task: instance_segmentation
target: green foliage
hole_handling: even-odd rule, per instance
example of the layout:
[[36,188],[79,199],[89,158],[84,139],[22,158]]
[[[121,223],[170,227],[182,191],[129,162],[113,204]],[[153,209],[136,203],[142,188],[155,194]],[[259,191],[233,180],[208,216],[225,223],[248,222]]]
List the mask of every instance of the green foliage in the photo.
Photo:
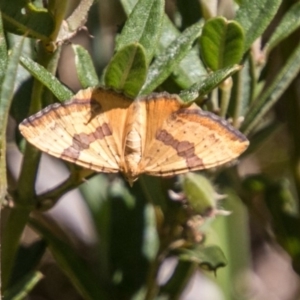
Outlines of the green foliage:
[[0,3],[0,7],[6,30],[18,34],[22,35],[26,34],[31,37],[36,38],[47,41],[49,37],[54,29],[54,20],[52,14],[48,10],[44,9],[37,8],[34,4],[28,1],[24,0],[8,1],[10,0],[2,0]]
[[118,51],[112,59],[106,69],[104,81],[106,86],[113,88],[117,90],[121,90],[125,92],[128,96],[135,97],[137,96],[145,80],[147,72],[147,65],[145,52],[144,48],[141,44],[136,43],[132,44],[129,44]]
[[239,9],[236,14],[235,20],[240,23],[245,33],[245,38],[244,51],[248,51],[251,45],[265,30],[275,15],[281,3],[281,0],[254,0],[252,1],[243,1]]
[[29,71],[31,75],[42,82],[45,82],[45,86],[61,101],[64,101],[70,99],[73,95],[71,91],[61,84],[57,78],[47,71],[44,67],[33,61],[29,58],[20,56],[20,62],[24,68],[25,68]]
[[142,45],[144,49],[146,58],[147,66],[152,58],[156,49],[157,40],[158,40],[162,26],[163,19],[164,13],[164,1],[158,0],[141,0],[136,4],[129,17],[124,27],[120,36],[118,37],[116,45],[116,51],[118,51],[127,45],[134,43],[138,43]]
[[[26,114],[33,114],[52,102],[69,100],[74,94],[56,78],[57,68],[63,42],[68,40],[84,25],[86,18],[93,19],[88,13],[92,0],[83,0],[65,21],[67,1],[50,0],[47,10],[41,1],[30,2],[19,0],[12,5],[10,1],[0,1],[4,29],[0,25],[0,81],[1,85],[0,102],[0,198],[10,212],[3,230],[2,245],[2,289],[5,299],[23,299],[43,277],[35,271],[47,244],[56,262],[84,299],[176,299],[180,297],[189,280],[196,270],[206,270],[221,273],[228,260],[236,260],[232,253],[225,257],[224,250],[231,249],[236,236],[247,236],[240,228],[219,233],[219,239],[213,239],[212,226],[223,215],[229,214],[220,207],[220,196],[216,191],[217,187],[228,194],[228,201],[243,201],[248,207],[253,208],[256,197],[262,198],[272,220],[273,231],[278,242],[292,257],[294,270],[299,274],[300,245],[298,199],[292,191],[300,192],[299,172],[300,150],[298,135],[300,112],[291,108],[288,122],[290,128],[289,137],[295,144],[292,163],[284,167],[295,186],[289,186],[281,171],[276,179],[272,172],[242,179],[236,166],[229,166],[203,174],[185,174],[173,180],[141,176],[131,189],[122,177],[98,174],[70,165],[70,176],[58,186],[36,195],[36,179],[40,158],[39,150],[26,143],[19,179],[13,187],[7,187],[5,154],[6,148],[5,134],[9,113],[18,121]],[[282,45],[299,26],[299,4],[289,8],[259,54],[251,49],[254,41],[259,39],[273,20],[280,4],[280,0],[250,1],[237,1],[235,20],[229,20],[224,17],[216,17],[206,20],[207,12],[201,10],[198,1],[185,2],[178,0],[175,22],[171,22],[164,12],[165,4],[164,0],[120,0],[127,18],[116,40],[115,51],[103,72],[100,65],[94,65],[92,56],[81,46],[73,45],[75,66],[81,86],[85,88],[99,84],[98,73],[106,87],[115,89],[133,98],[156,91],[176,92],[186,104],[196,101],[203,109],[212,111],[224,117],[230,117],[234,126],[250,136],[250,147],[243,157],[251,158],[281,128],[273,109],[299,72],[300,64],[300,49],[299,43],[289,49],[291,53],[276,72],[270,71],[269,56],[273,49]],[[93,255],[85,255],[67,234],[46,221],[39,212],[55,206],[59,198],[79,185],[86,202],[95,234],[94,245],[85,245]],[[24,249],[19,243],[25,225],[31,226],[44,240]],[[158,281],[158,272],[165,261],[171,257],[176,258],[176,265],[167,281]],[[231,299],[228,283],[234,280],[234,276],[228,272],[227,284],[221,285],[224,292]],[[296,99],[287,97],[285,105],[293,105],[297,107]],[[15,34],[25,35],[18,43],[14,42]],[[30,214],[34,211],[39,217],[33,218]],[[228,242],[219,246],[222,238]],[[7,197],[15,204],[10,207]],[[30,50],[22,51],[27,44]],[[35,43],[27,43],[30,37]],[[261,162],[261,170],[267,170]],[[33,79],[28,82],[28,73]],[[232,273],[241,271],[237,267]],[[96,34],[95,41],[100,43]],[[9,110],[13,100],[13,109]]]
[[72,45],[75,55],[75,60],[76,68],[79,79],[80,82],[83,88],[91,87],[92,86],[97,86],[99,82],[93,63],[89,54],[88,51],[81,46],[79,45]]
[[222,17],[218,17],[208,20],[203,28],[203,31],[200,38],[200,43],[201,55],[205,63],[210,69],[214,71],[240,62],[243,54],[244,41],[244,37],[243,28],[237,22],[233,21],[228,21]]
[[149,68],[148,74],[144,85],[141,90],[140,94],[148,94],[164,82],[167,77],[171,74],[175,67],[183,58],[190,49],[192,45],[196,38],[200,35],[202,24],[200,23],[196,23],[190,27],[185,30],[180,36],[165,48],[156,58],[153,64]]
[[[4,55],[2,58],[2,64],[3,70],[1,78],[0,103],[0,183],[0,201],[2,204],[6,193],[7,186],[6,179],[6,160],[5,156],[6,142],[6,125],[8,121],[9,111],[11,104],[13,95],[15,78],[16,78],[17,74],[18,61],[21,54],[24,39],[19,44],[15,46],[10,55]],[[6,45],[3,39],[2,44],[2,53],[5,49]]]

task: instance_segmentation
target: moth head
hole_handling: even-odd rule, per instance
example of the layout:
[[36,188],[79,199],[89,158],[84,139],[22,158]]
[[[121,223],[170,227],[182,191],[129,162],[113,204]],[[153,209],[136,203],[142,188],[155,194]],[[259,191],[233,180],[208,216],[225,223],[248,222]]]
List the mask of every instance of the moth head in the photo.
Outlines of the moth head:
[[132,176],[132,174],[125,174],[125,176],[124,174],[125,178],[128,182],[130,186],[131,187],[132,187],[134,182],[138,179],[138,178],[137,174],[136,176]]

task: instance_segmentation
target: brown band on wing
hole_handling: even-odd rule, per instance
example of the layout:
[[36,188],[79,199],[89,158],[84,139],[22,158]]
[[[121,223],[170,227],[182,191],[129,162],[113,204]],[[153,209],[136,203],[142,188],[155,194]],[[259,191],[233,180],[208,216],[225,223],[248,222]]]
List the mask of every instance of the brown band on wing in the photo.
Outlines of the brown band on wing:
[[95,131],[88,134],[84,133],[76,134],[73,136],[72,145],[67,148],[62,152],[61,157],[62,158],[67,158],[65,157],[71,158],[75,162],[78,158],[80,154],[80,151],[87,149],[88,149],[91,143],[98,139],[103,139],[104,137],[112,135],[112,132],[109,127],[107,123],[105,123],[101,126],[97,127]]
[[190,115],[189,120],[192,121],[193,119],[192,115],[196,116],[206,117],[208,122],[205,123],[206,127],[214,124],[210,121],[213,120],[216,122],[223,128],[227,131],[231,133],[232,134],[227,136],[232,140],[241,140],[239,141],[244,142],[248,141],[246,137],[229,123],[229,122],[222,118],[208,111],[206,111],[195,109],[190,109],[182,108],[175,113],[178,115]]
[[204,167],[203,161],[195,154],[195,150],[194,143],[191,143],[187,141],[179,141],[173,138],[173,136],[165,130],[159,130],[156,134],[156,139],[162,142],[166,145],[171,147],[176,150],[178,156],[183,157],[186,161],[187,166],[189,169],[193,168],[197,166],[202,166]]

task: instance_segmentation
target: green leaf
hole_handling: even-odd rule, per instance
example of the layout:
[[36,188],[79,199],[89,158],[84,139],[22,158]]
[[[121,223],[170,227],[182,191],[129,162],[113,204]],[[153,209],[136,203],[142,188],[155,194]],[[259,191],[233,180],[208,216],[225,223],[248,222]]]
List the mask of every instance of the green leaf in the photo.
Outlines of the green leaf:
[[240,62],[243,54],[244,40],[244,35],[242,27],[238,23],[234,21],[228,21],[222,17],[218,17],[209,20],[205,24],[203,28],[202,33],[200,37],[200,45],[201,55],[204,61],[208,67],[214,71]]
[[[190,50],[182,60],[178,64],[173,71],[172,78],[182,89],[189,88],[193,84],[200,80],[201,76],[206,75],[207,71],[199,57],[198,47]],[[159,42],[159,48],[156,54],[156,56],[160,55],[168,49],[171,45],[181,34],[178,30],[166,15],[165,16],[163,24],[163,28]]]
[[241,131],[247,134],[252,131],[255,127],[262,119],[262,118],[271,108],[278,100],[280,97],[288,87],[289,85],[299,72],[300,68],[300,42],[298,45],[290,56],[288,60],[279,73],[275,78],[270,86],[260,95],[257,98],[250,107],[249,110],[241,127]]
[[174,41],[168,47],[164,52],[157,56],[154,62],[150,67],[148,73],[146,81],[140,93],[141,94],[147,94],[151,92],[161,84],[172,72],[178,64],[183,58],[190,50],[192,45],[196,38],[200,36],[202,26],[202,22],[199,22],[188,28]]
[[269,52],[284,39],[287,37],[297,29],[299,28],[300,24],[300,17],[299,19],[300,11],[300,3],[298,2],[297,2],[286,12],[279,24],[275,27],[275,31],[274,31],[266,45],[264,46],[265,51]]
[[109,299],[100,283],[98,280],[98,277],[88,263],[81,255],[77,254],[74,248],[70,244],[66,242],[66,239],[60,239],[54,234],[45,226],[36,220],[32,219],[30,221],[30,225],[41,234],[48,243],[50,251],[61,268],[68,276],[68,277],[77,289],[82,295],[86,299]]
[[0,3],[0,7],[2,15],[5,28],[8,31],[21,35],[27,34],[27,36],[37,38],[48,42],[50,35],[54,29],[54,20],[52,16],[46,9],[42,9],[35,7],[31,1],[21,0],[16,0],[12,1],[8,0],[2,0]]
[[43,277],[43,275],[41,272],[33,271],[29,273],[23,278],[13,286],[4,292],[4,300],[20,300],[27,299],[28,294]]
[[118,38],[116,46],[116,51],[120,50],[129,44],[138,43],[142,45],[145,50],[146,62],[148,66],[156,50],[159,37],[161,31],[164,13],[164,0],[140,0],[135,6],[128,18],[127,22],[126,22],[121,34]]
[[179,95],[182,100],[186,102],[192,101],[196,99],[197,98],[200,100],[206,95],[219,85],[220,83],[230,76],[234,75],[233,74],[241,69],[241,66],[237,65],[234,65],[217,71],[209,74],[207,77],[200,82],[193,85],[190,89],[182,91]]
[[221,249],[217,246],[206,246],[200,245],[189,249],[185,248],[180,249],[179,252],[179,259],[182,261],[187,261],[196,263],[201,267],[210,271],[214,271],[215,272],[218,268],[226,266],[227,262],[227,261]]
[[21,56],[20,61],[23,67],[28,70],[28,72],[38,80],[44,84],[57,98],[58,100],[63,101],[70,99],[73,95],[73,93],[59,82],[58,79],[49,72],[42,66],[30,59],[31,58]]
[[77,45],[72,45],[75,55],[75,63],[79,80],[83,88],[87,88],[93,86],[97,86],[99,83],[98,77],[91,58],[87,50],[82,47],[83,46]]
[[146,59],[145,52],[143,46],[137,43],[133,43],[135,44],[130,44],[119,50],[114,56],[107,67],[105,74],[105,85],[113,88],[120,91],[124,91],[127,95],[131,97],[135,97],[139,92],[141,88],[145,81],[147,69]]
[[2,19],[1,14],[0,17],[0,56],[0,84],[1,86],[4,78],[8,57],[6,41],[4,37],[6,35],[4,35]]
[[[183,89],[189,88],[193,84],[197,82],[201,79],[201,76],[206,75],[207,72],[199,58],[198,50],[191,49],[187,54],[178,64],[173,71],[174,75],[172,79]],[[158,55],[167,49],[171,44],[174,41],[179,37],[180,33],[179,31],[170,20],[166,14],[164,14],[162,29],[159,41],[157,48],[156,55]],[[127,15],[131,12],[137,0],[120,0]]]
[[9,110],[11,105],[18,66],[19,58],[21,54],[24,40],[24,37],[13,49],[9,56],[5,72],[4,78],[2,82],[0,94],[0,199],[1,205],[6,193],[7,186],[6,175],[6,156],[5,158],[6,150],[6,130],[8,119]]
[[277,12],[279,7],[282,2],[281,0],[252,0],[250,1],[243,1],[236,15],[235,20],[241,24],[244,30],[245,36],[244,53],[248,50],[252,44],[265,30]]
[[114,276],[113,280],[114,288],[123,291],[125,298],[132,299],[129,295],[137,292],[145,283],[147,276],[149,276],[149,268],[157,254],[158,246],[158,238],[156,230],[156,221],[154,213],[154,207],[145,201],[145,195],[138,189],[139,185],[135,184],[134,189],[129,190],[120,179],[111,183],[108,195],[108,201],[110,204],[110,245],[109,259],[112,264]]

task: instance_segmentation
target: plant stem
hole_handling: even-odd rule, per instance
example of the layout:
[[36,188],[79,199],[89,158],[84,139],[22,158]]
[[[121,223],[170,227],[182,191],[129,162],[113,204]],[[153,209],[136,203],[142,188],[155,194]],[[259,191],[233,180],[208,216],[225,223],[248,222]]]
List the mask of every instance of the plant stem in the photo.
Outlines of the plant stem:
[[233,115],[233,126],[237,128],[239,127],[239,120],[241,107],[242,97],[242,72],[238,72],[236,75],[237,77],[236,86],[235,105]]
[[229,77],[220,85],[221,96],[220,115],[220,116],[225,118],[228,108],[230,98],[231,94],[232,86],[232,79],[233,78]]
[[27,208],[19,206],[12,209],[7,220],[5,230],[3,230],[1,259],[2,265],[2,290],[4,291],[7,287],[11,274],[15,259],[15,256],[17,252],[20,237],[26,224],[28,220],[31,209],[28,206]]
[[159,290],[159,287],[157,283],[157,275],[160,265],[161,262],[159,258],[159,253],[155,260],[150,267],[149,274],[148,272],[147,287],[147,292],[145,298],[145,300],[150,300],[155,299]]
[[[40,158],[40,152],[28,143],[26,147],[18,184],[14,199],[15,203],[15,207],[12,209],[5,225],[5,230],[3,230],[1,259],[3,264],[2,271],[2,287],[3,291],[7,288],[17,253],[20,239],[29,217],[30,212],[36,207],[35,182]],[[36,80],[34,82],[30,110],[30,114],[37,112],[41,107],[44,88],[43,84]],[[38,50],[38,62],[42,65],[47,68],[55,54],[46,51],[43,44],[40,42]]]

